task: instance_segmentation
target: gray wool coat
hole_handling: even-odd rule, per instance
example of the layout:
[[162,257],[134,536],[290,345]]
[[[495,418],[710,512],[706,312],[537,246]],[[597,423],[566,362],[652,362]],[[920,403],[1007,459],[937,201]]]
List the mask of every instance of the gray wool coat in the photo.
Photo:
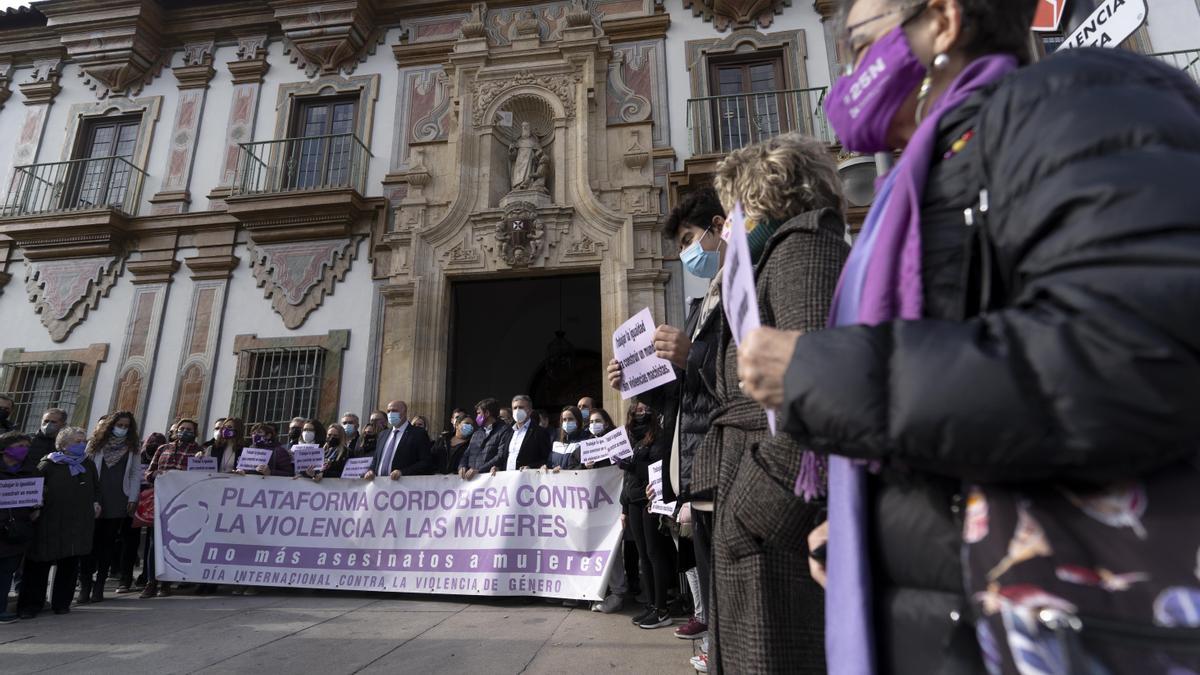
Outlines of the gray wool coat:
[[[717,365],[718,409],[713,413],[712,426],[695,458],[693,491],[715,486],[713,591],[710,612],[710,664],[720,673],[824,673],[824,593],[808,572],[807,534],[821,521],[824,504],[806,502],[793,494],[804,448],[783,433],[771,438],[764,410],[738,389],[736,347],[725,325]],[[844,238],[845,224],[835,211],[806,212],[787,221],[772,235],[754,269],[762,324],[785,330],[816,331],[826,327],[831,303],[849,248]]]

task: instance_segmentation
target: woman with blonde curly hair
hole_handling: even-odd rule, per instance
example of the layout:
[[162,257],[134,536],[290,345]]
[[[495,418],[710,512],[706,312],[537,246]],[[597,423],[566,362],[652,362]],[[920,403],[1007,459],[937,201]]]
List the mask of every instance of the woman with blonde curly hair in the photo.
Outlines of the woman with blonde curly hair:
[[[713,594],[710,621],[709,666],[723,671],[824,673],[823,592],[808,572],[806,536],[823,518],[824,472],[816,457],[786,436],[771,436],[764,409],[741,392],[737,375],[737,348],[726,325],[718,353],[716,392],[719,404],[693,467],[693,491],[715,489]],[[730,212],[739,203],[744,211],[762,324],[807,332],[825,327],[832,297],[849,250],[842,213],[844,201],[832,156],[824,144],[793,132],[733,152],[718,165],[715,184],[723,206]]]

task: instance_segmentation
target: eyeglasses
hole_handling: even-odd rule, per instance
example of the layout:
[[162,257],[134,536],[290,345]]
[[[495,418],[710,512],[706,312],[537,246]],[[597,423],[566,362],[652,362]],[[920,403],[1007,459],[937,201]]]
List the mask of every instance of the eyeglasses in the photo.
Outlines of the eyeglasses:
[[872,44],[879,36],[867,43],[862,44],[858,50],[852,51],[852,41],[855,31],[863,27],[887,18],[915,10],[911,15],[901,21],[899,25],[904,26],[922,14],[929,4],[929,0],[923,0],[920,2],[910,3],[887,11],[845,27],[838,41],[840,52],[845,55],[850,55],[854,61],[845,65],[843,70],[845,75],[850,75],[858,64],[859,54]]

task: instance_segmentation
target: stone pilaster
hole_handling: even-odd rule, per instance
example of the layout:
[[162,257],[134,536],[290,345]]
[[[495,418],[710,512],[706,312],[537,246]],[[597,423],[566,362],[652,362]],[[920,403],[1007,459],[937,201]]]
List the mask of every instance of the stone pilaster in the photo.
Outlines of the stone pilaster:
[[[145,419],[155,368],[163,318],[171,279],[180,264],[174,258],[175,234],[149,238],[141,243],[143,247],[141,259],[128,263],[127,268],[133,275],[134,296],[126,323],[125,333],[111,400],[112,409],[132,411],[138,420]],[[170,247],[163,250],[151,250],[156,244]]]
[[221,179],[218,187],[209,194],[209,209],[224,208],[224,199],[229,196],[236,181],[240,151],[239,144],[253,139],[263,77],[269,67],[266,55],[267,35],[242,37],[238,42],[237,60],[229,62],[227,66],[233,78],[234,88],[227,122],[225,148],[222,159]]
[[212,67],[213,41],[185,44],[183,64],[172,69],[179,83],[177,108],[170,139],[171,146],[168,161],[160,191],[150,199],[153,215],[182,213],[187,211],[190,201],[189,185],[192,172],[195,149],[200,130],[209,83],[216,72]]

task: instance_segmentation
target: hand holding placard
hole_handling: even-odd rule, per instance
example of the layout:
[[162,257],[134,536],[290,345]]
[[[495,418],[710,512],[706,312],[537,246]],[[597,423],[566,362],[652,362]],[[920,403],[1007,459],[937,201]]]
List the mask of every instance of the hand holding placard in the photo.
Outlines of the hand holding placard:
[[655,325],[649,309],[645,308],[618,328],[613,337],[614,358],[620,364],[622,377],[620,387],[623,399],[629,399],[638,394],[675,380],[676,376],[672,365],[666,360],[656,356],[653,340]]
[[240,456],[236,468],[239,470],[249,472],[253,471],[257,473],[259,466],[268,465],[272,456],[272,450],[256,448],[244,448]]
[[[737,204],[726,220],[726,236],[728,243],[725,268],[722,274],[722,301],[724,313],[736,344],[740,346],[744,336],[761,326],[759,307],[757,301],[757,292],[745,225],[745,216],[741,206]],[[776,431],[775,412],[769,408],[766,412],[769,429],[773,436]]]
[[321,471],[324,466],[324,454],[320,446],[309,444],[299,444],[292,447],[295,471],[297,475],[302,474],[311,469],[315,471]]
[[191,457],[188,462],[187,471],[195,471],[218,472],[217,458],[205,456],[206,457]]
[[0,508],[10,508],[33,507],[42,504],[44,481],[43,477],[32,477],[7,480],[0,480]]
[[371,469],[373,457],[360,457],[358,458],[352,458],[347,460],[340,477],[346,479],[361,479],[365,473]]

